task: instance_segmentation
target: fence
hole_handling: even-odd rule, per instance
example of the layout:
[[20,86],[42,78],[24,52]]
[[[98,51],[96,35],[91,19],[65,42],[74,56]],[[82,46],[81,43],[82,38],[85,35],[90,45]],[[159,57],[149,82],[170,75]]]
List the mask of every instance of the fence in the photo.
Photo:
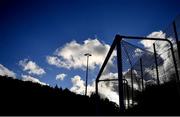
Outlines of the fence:
[[[108,86],[113,90],[118,92],[119,96],[119,102],[120,110],[124,112],[124,109],[134,105],[137,102],[134,102],[134,94],[138,91],[142,91],[147,85],[156,84],[158,85],[162,83],[167,82],[170,80],[179,80],[180,72],[180,62],[178,50],[180,46],[177,46],[177,42],[179,42],[178,38],[180,35],[180,17],[177,17],[176,19],[170,27],[163,31],[164,38],[139,37],[123,36],[117,35],[106,57],[97,77],[96,82],[96,93],[98,93],[99,85],[105,82],[107,87]],[[141,45],[140,43],[142,40],[147,41],[151,44],[148,48]]]

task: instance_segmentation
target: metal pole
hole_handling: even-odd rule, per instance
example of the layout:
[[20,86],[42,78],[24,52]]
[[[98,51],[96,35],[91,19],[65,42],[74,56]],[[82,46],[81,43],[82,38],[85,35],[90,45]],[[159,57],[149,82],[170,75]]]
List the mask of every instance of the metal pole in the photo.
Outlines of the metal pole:
[[160,83],[159,78],[158,65],[157,60],[157,56],[156,52],[155,43],[153,43],[154,52],[155,62],[156,72],[157,78],[157,82],[158,86]]
[[174,64],[176,74],[177,80],[178,81],[179,81],[179,77],[177,65],[174,53],[174,51],[172,43],[169,41],[171,47],[171,51]]
[[118,39],[117,44],[117,61],[118,75],[118,84],[119,88],[118,86],[119,90],[119,101],[120,111],[123,112],[124,112],[125,109],[124,100],[123,85],[123,81],[122,66],[122,62],[121,47],[121,42],[122,38],[118,35],[116,35],[117,41]]
[[176,24],[174,20],[173,23],[173,27],[176,41],[178,53],[179,59],[180,62],[180,47],[178,43],[179,43],[178,38],[177,30],[176,29]]
[[96,88],[95,86],[96,90],[96,95],[98,95],[98,80],[96,80]]
[[132,74],[133,69],[132,67],[130,71],[131,73],[131,94],[132,98],[131,96],[132,100],[132,105],[134,105],[133,99],[134,101],[133,97],[134,99],[134,92],[133,79],[133,72]]
[[140,62],[141,72],[142,86],[142,92],[144,89],[144,84],[143,79],[144,81],[143,74],[143,69],[142,62],[142,58],[140,58]]
[[124,81],[123,84],[123,90],[124,96],[124,100],[125,110],[126,108],[126,103],[127,105],[126,100],[126,85],[125,87],[126,83]]
[[129,96],[129,92],[128,81],[126,85],[127,92],[127,96],[128,104],[128,109],[130,104]]
[[87,56],[87,63],[86,76],[86,83],[85,92],[85,96],[87,96],[87,88],[88,76],[88,66],[89,56],[91,56],[91,54],[87,53],[83,55]]
[[89,56],[87,56],[87,64],[86,77],[86,87],[85,92],[85,96],[87,96],[87,86],[88,74],[88,62]]
[[127,101],[128,109],[130,104],[129,99],[129,91],[128,82],[125,78],[123,79],[124,83],[122,84],[126,85],[124,87],[126,94]]
[[100,81],[96,80],[96,86],[95,84],[96,92],[95,97],[96,95],[95,99],[96,97],[96,115],[99,115],[100,112],[99,107],[100,103],[99,105],[99,101],[98,88],[98,82]]

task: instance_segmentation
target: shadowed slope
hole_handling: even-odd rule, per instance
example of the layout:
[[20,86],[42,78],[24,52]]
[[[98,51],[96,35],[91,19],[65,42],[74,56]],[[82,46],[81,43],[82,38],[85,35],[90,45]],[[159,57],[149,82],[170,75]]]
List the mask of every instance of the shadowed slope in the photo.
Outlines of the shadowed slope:
[[62,90],[62,88],[56,88],[58,87],[53,88],[48,86],[45,86],[38,84],[30,82],[26,82],[19,80],[0,76],[0,115],[117,115],[118,111],[118,107],[115,103],[111,102],[107,99],[98,99],[100,100],[98,108],[99,112],[97,114],[96,107],[96,97],[95,95],[91,95],[91,97],[80,95],[73,93],[67,89]]

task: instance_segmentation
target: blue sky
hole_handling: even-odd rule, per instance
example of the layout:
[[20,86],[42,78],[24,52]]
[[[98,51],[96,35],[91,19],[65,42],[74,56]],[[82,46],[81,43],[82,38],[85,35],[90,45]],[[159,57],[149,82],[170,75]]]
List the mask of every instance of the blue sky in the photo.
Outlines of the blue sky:
[[[71,88],[72,86],[71,78],[78,74],[83,80],[85,77],[85,71],[79,68],[71,68],[59,67],[49,64],[46,59],[47,56],[54,56],[56,49],[66,47],[66,44],[71,42],[72,40],[76,40],[76,43],[83,45],[83,41],[89,38],[93,39],[97,38],[101,42],[105,44],[111,44],[116,34],[139,36],[146,36],[152,32],[161,30],[167,27],[180,12],[180,1],[176,0],[106,0],[4,0],[0,2],[0,51],[1,55],[0,60],[0,64],[15,72],[17,77],[21,79],[22,74],[33,76],[43,82],[47,83],[52,86],[56,84],[64,88]],[[29,74],[27,70],[23,71],[23,67],[18,62],[26,59],[35,62],[40,68],[44,69],[45,73],[41,75],[33,74]],[[90,70],[90,81],[94,80],[98,70]],[[56,75],[61,73],[68,74],[63,80],[56,80]]]

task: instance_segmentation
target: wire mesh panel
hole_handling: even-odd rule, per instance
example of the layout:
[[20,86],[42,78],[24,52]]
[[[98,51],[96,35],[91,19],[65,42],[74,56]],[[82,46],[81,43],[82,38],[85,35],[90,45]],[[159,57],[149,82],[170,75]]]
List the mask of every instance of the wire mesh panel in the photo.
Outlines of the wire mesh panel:
[[[105,94],[109,98],[118,104],[120,104],[120,108],[125,104],[126,109],[127,108],[137,103],[133,99],[137,93],[145,89],[147,85],[157,84],[158,85],[173,80],[179,81],[180,71],[180,54],[178,54],[180,50],[177,50],[180,48],[179,41],[178,37],[180,37],[180,16],[178,16],[174,22],[167,28],[165,30],[158,33],[152,33],[146,37],[142,37],[124,36],[116,35],[115,39],[106,57],[98,75],[96,81],[96,94],[99,86],[99,91],[102,95]],[[116,98],[119,96],[120,98]]]
[[[165,38],[169,39],[173,44],[174,52],[175,57],[178,68],[179,74],[180,76],[180,37],[179,39],[180,35],[180,15],[176,17],[173,23],[172,23],[165,29],[163,31],[165,35]],[[172,58],[171,58],[172,56],[170,54],[170,49],[165,53],[161,53],[162,55],[160,56],[167,56],[163,58],[167,58],[163,61],[165,61],[165,66],[166,64],[165,69],[166,69],[172,72],[171,74],[167,74],[167,75],[171,75],[174,74],[174,70],[170,68],[172,68],[173,67],[171,63],[172,63]],[[162,44],[160,45],[159,43],[159,47],[162,48],[163,45]]]
[[[96,92],[99,86],[100,93],[104,94],[102,93],[109,91],[107,95],[105,95],[109,98],[114,98],[114,102],[118,102],[117,98],[115,98],[119,96],[119,102],[120,108],[127,108],[132,105],[137,104],[134,100],[135,94],[143,90],[148,85],[155,84],[159,85],[163,83],[172,79],[178,79],[179,77],[177,70],[177,65],[174,53],[175,52],[173,48],[173,43],[167,39],[157,38],[143,37],[139,37],[121,36],[117,35],[108,53],[97,77],[96,82]],[[149,40],[153,42],[148,48],[140,45],[140,43],[132,43],[125,40]],[[112,97],[109,95],[111,94],[115,95]],[[110,87],[107,89],[105,88]]]
[[[153,53],[149,51],[144,48],[138,47],[138,45],[134,45],[128,42],[124,41],[122,41],[122,51],[124,51],[122,55],[122,56],[126,57],[126,59],[129,63],[131,65],[127,66],[128,62],[127,64],[124,59],[123,64],[126,73],[124,73],[124,77],[129,80],[133,80],[133,85],[134,89],[139,90],[140,90],[144,87],[142,87],[142,83],[144,83],[144,80],[153,80],[154,76],[153,78],[150,74],[151,74],[155,73],[153,72],[154,70],[152,69],[154,65]],[[142,80],[143,75],[145,79]],[[140,60],[140,58],[142,62],[142,66]],[[142,73],[143,71],[143,74]]]

